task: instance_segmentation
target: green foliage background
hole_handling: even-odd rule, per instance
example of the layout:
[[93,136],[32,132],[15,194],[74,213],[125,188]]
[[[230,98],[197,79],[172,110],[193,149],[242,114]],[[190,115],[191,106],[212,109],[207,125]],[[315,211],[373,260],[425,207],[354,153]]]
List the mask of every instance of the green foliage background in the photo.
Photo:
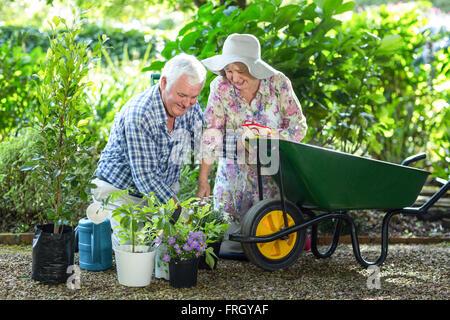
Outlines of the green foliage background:
[[[309,127],[305,142],[397,163],[415,153],[428,152],[428,159],[416,165],[431,170],[433,175],[448,179],[450,154],[449,61],[449,30],[434,31],[427,27],[426,10],[430,9],[429,3],[418,3],[409,7],[380,5],[366,11],[357,8],[368,1],[344,2],[337,0],[305,0],[284,2],[277,0],[248,0],[246,10],[230,5],[207,4],[195,10],[175,36],[169,39],[136,31],[125,32],[119,28],[99,27],[91,23],[85,23],[76,41],[87,42],[97,39],[97,35],[104,33],[109,37],[102,59],[94,68],[93,89],[84,93],[82,128],[90,138],[91,156],[79,170],[86,177],[92,174],[100,153],[107,141],[110,127],[115,115],[129,98],[148,87],[151,73],[160,71],[166,61],[179,51],[194,54],[201,59],[220,53],[224,41],[230,33],[254,33],[261,41],[263,59],[289,77],[301,102]],[[37,138],[25,129],[38,111],[37,91],[32,81],[34,75],[42,71],[40,65],[49,44],[44,31],[32,26],[4,26],[0,27],[0,169],[0,209],[4,220],[0,222],[3,228],[6,220],[16,221],[16,229],[25,229],[34,222],[43,222],[44,199],[48,196],[38,176],[16,171],[31,159]],[[180,197],[188,197],[195,194],[198,166],[191,164],[183,171]],[[208,72],[208,82],[199,99],[204,109],[209,93],[209,82],[216,76]],[[84,207],[81,203],[75,214],[83,215]],[[342,18],[353,10],[352,17]],[[133,1],[138,9],[140,1]],[[157,42],[164,44],[158,49]]]
[[[421,52],[435,41],[448,37],[448,30],[434,35],[428,30],[419,31],[426,21],[417,18],[422,13],[416,8],[392,14],[385,6],[362,13],[345,22],[338,20],[335,16],[354,9],[354,3],[340,0],[318,0],[316,1],[299,1],[294,4],[281,5],[281,1],[258,1],[251,4],[244,10],[234,7],[205,5],[198,9],[197,15],[180,30],[176,40],[167,42],[161,53],[165,60],[156,61],[144,70],[160,71],[166,60],[179,52],[187,52],[203,59],[219,53],[226,37],[233,33],[252,33],[260,39],[263,59],[289,77],[300,100],[309,126],[306,142],[339,149],[346,152],[362,154],[397,163],[412,154],[421,151],[430,151],[439,164],[433,163],[441,175],[448,175],[448,126],[449,116],[448,105],[433,116],[437,109],[432,105],[437,101],[449,102],[448,91],[436,91],[437,84],[448,79],[449,44],[430,55],[429,62],[425,67],[419,60]],[[209,73],[208,82],[199,99],[205,106],[209,93],[208,84],[216,75]]]

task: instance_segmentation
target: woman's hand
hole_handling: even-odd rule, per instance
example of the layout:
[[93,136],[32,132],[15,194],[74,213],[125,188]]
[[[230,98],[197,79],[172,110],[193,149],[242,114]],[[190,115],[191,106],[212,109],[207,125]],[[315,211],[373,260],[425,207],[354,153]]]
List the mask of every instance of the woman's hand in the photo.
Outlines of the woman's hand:
[[210,185],[207,180],[205,181],[198,180],[198,189],[196,195],[196,197],[200,198],[202,202],[203,198],[208,198],[210,195]]
[[209,158],[203,158],[200,167],[198,181],[198,189],[196,195],[202,202],[204,198],[209,198],[210,194],[210,185],[208,181],[208,179],[212,163],[214,162],[214,160]]

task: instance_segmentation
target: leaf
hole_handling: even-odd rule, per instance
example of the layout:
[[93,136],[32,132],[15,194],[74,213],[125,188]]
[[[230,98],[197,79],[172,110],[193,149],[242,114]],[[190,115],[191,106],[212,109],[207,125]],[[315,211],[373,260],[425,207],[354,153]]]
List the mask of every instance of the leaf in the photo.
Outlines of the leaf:
[[28,171],[33,170],[39,167],[39,163],[33,162],[27,162],[19,169],[22,171]]
[[212,2],[209,2],[202,6],[198,9],[198,16],[200,21],[204,21],[208,19],[208,18],[211,14],[214,8],[214,6]]
[[386,102],[386,97],[385,99],[384,95],[380,94],[371,94],[369,97],[371,100],[378,104],[382,104]]
[[56,28],[59,24],[60,22],[60,17],[56,16],[54,16],[52,20],[52,21],[54,24]]
[[197,31],[192,32],[185,35],[182,39],[180,43],[180,46],[181,50],[185,51],[185,52],[189,50],[194,44],[202,35],[202,31],[201,30],[197,30]]
[[305,24],[304,20],[298,20],[289,25],[289,30],[290,34],[291,34],[298,37],[300,35],[301,35],[304,30],[305,26]]
[[359,89],[361,85],[361,81],[357,78],[355,77],[351,77],[349,80],[349,88],[354,91],[358,90]]
[[315,0],[314,2],[316,3],[318,7],[322,9],[324,15],[330,16],[336,8],[337,8],[341,5],[342,1],[343,0]]
[[252,20],[259,19],[261,15],[260,7],[254,3],[247,6],[247,7],[242,13],[239,17],[241,21],[247,22],[250,20]]
[[401,36],[399,35],[386,35],[381,41],[377,51],[377,54],[388,55],[395,51],[399,49],[403,46],[403,40]]
[[212,247],[208,247],[205,251],[205,262],[209,265],[211,269],[213,269],[215,262],[213,256],[216,256],[213,251],[213,249]]
[[178,34],[179,37],[182,36],[188,31],[196,27],[201,25],[202,24],[195,20],[187,24],[181,29],[180,30]]
[[161,51],[161,55],[168,60],[174,56],[178,50],[178,41],[173,41],[171,42],[167,42],[164,49]]
[[150,64],[150,65],[146,67],[141,70],[142,72],[151,71],[161,71],[164,66],[166,62],[164,61],[155,61]]
[[308,20],[313,21],[318,15],[316,11],[315,12],[316,6],[312,3],[310,4],[304,8],[303,9],[301,14],[300,17],[301,18],[305,20]]
[[355,5],[355,3],[351,1],[343,3],[340,7],[339,7],[336,9],[334,13],[336,14],[340,14],[348,11],[352,11],[354,9]]
[[274,17],[275,7],[270,3],[269,3],[265,5],[261,13],[261,15],[259,19],[262,22],[272,22]]
[[278,29],[280,29],[285,26],[296,20],[297,16],[301,9],[301,7],[297,5],[287,5],[282,7],[276,12],[276,16],[274,18],[273,25]]

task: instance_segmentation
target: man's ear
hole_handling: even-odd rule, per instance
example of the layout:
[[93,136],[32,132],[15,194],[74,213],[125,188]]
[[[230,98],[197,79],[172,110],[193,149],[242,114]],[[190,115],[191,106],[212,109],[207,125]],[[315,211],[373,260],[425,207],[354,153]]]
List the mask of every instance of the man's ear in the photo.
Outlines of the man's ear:
[[167,85],[167,80],[165,76],[164,76],[160,78],[160,86],[161,90],[165,90]]

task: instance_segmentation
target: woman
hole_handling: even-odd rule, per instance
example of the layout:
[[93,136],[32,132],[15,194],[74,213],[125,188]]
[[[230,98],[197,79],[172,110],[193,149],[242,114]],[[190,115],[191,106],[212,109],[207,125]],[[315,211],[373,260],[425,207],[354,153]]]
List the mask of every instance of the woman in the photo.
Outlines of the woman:
[[[302,140],[306,133],[307,125],[298,100],[287,77],[261,60],[260,43],[255,36],[248,34],[232,34],[225,41],[222,54],[203,60],[202,63],[211,71],[219,75],[210,84],[210,94],[205,112],[205,119],[206,129],[203,141],[203,148],[210,153],[224,150],[219,159],[213,194],[215,209],[221,209],[232,217],[232,224],[226,233],[233,233],[239,231],[241,218],[259,198],[258,193],[256,167],[236,160],[236,156],[242,147],[242,125],[247,121],[272,128],[280,138],[298,142]],[[210,186],[208,182],[208,178],[211,166],[214,160],[208,153],[204,153],[200,169],[197,196],[201,198],[210,196]],[[269,176],[263,176],[264,198],[275,198],[279,192],[276,185]],[[243,252],[239,242],[225,241],[221,248],[221,254]]]

